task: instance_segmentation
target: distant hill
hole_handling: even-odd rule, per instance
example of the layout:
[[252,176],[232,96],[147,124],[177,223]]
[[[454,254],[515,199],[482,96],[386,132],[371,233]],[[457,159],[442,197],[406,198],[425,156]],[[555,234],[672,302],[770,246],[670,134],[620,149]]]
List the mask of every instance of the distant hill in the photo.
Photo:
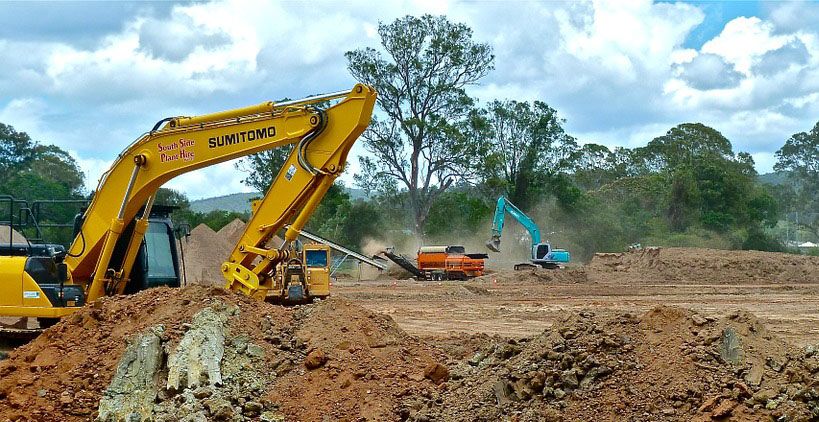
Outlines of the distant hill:
[[217,210],[230,211],[244,213],[250,213],[251,209],[250,200],[263,196],[257,192],[251,192],[249,193],[238,193],[215,197],[196,200],[190,202],[190,207],[192,211],[200,213],[206,213]]
[[[250,201],[256,198],[260,198],[263,194],[256,192],[238,193],[221,196],[190,201],[190,207],[192,211],[200,213],[207,213],[215,210],[230,211],[242,213],[250,213],[251,210]],[[364,189],[349,188],[345,188],[352,200],[368,200]]]

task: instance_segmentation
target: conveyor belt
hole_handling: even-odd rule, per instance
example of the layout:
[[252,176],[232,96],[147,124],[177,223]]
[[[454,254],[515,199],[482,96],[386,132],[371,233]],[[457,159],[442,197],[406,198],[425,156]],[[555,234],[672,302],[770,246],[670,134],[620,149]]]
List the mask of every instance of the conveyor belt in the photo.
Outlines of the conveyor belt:
[[382,254],[403,268],[417,277],[424,278],[423,272],[414,265],[407,259],[403,256],[392,253],[388,251],[382,251]]

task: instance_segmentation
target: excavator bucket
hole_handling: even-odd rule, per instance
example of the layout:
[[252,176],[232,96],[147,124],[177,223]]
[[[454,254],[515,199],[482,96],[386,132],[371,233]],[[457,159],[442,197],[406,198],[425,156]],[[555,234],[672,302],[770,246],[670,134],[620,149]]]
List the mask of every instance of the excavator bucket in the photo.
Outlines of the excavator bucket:
[[493,236],[490,240],[485,243],[486,247],[492,251],[496,252],[500,252],[500,237],[496,236]]

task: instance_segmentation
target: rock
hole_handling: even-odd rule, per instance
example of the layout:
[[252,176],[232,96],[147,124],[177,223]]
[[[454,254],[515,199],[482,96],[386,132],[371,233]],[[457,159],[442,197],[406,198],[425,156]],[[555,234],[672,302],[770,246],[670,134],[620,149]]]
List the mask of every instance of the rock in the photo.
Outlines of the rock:
[[573,389],[579,387],[579,382],[577,378],[576,371],[572,370],[567,370],[562,373],[561,378],[561,382],[562,386],[569,389]]
[[739,397],[751,397],[752,393],[748,386],[741,382],[736,382],[735,387],[739,392]]
[[703,412],[708,412],[710,411],[714,408],[721,397],[719,396],[715,396],[708,399],[704,402],[702,404],[698,409],[698,412],[702,413]]
[[753,395],[753,400],[759,403],[764,404],[773,398],[777,396],[778,393],[777,390],[771,389],[764,389],[766,390],[761,390]]
[[226,322],[237,307],[213,306],[201,310],[193,317],[191,329],[186,332],[174,351],[169,357],[167,364],[168,370],[167,389],[175,391],[185,388],[196,388],[205,379],[209,385],[222,385],[221,364],[224,353]]
[[304,364],[306,368],[311,370],[316,369],[322,366],[327,362],[328,358],[320,348],[317,348],[308,353],[304,361]]
[[725,327],[720,338],[719,351],[723,360],[734,365],[738,365],[743,361],[744,355],[740,339],[733,327]]
[[264,349],[261,347],[255,344],[250,343],[249,345],[248,343],[245,353],[249,356],[255,358],[263,358],[265,355]]
[[779,405],[779,401],[771,399],[772,400],[768,400],[765,406],[766,409],[769,410],[775,410]]
[[766,364],[773,370],[777,372],[782,372],[782,371],[787,363],[787,361],[783,362],[780,362],[775,359],[771,357],[767,357]]
[[45,397],[47,393],[47,390],[43,389],[39,389],[37,392],[37,395],[40,397]]
[[214,398],[205,401],[204,404],[210,413],[213,420],[228,420],[234,416],[234,412],[230,402],[220,398]]
[[67,391],[63,391],[60,395],[59,400],[60,403],[64,405],[70,404],[73,400],[71,393]]
[[521,400],[526,400],[533,396],[534,392],[528,383],[524,379],[520,379],[512,383],[512,388],[517,398]]
[[737,403],[731,400],[724,400],[715,408],[710,417],[717,419],[722,418],[729,416],[737,405]]
[[285,422],[286,419],[285,416],[273,411],[267,411],[261,414],[260,419],[263,422]]
[[[164,354],[161,342],[161,337],[164,332],[164,327],[156,326],[148,330],[131,341],[119,361],[115,373],[111,382],[104,392],[98,406],[98,420],[103,421],[121,420],[127,418],[134,414],[143,419],[150,416],[150,407],[157,395],[157,390],[153,379],[162,366]],[[68,392],[63,392],[60,397],[60,403],[65,404],[71,403],[73,399]]]
[[745,380],[751,385],[755,386],[759,386],[762,380],[764,369],[762,365],[756,362],[751,368],[747,375],[746,374]]
[[512,401],[513,390],[504,380],[499,380],[493,384],[492,389],[496,399],[498,405],[503,405]]
[[243,404],[243,414],[246,416],[254,416],[258,415],[262,412],[263,406],[260,402],[250,401]]
[[426,367],[424,371],[424,376],[429,379],[433,381],[436,385],[446,381],[449,379],[449,371],[447,367],[438,363],[432,363]]
[[197,399],[201,400],[211,396],[213,393],[212,389],[209,387],[200,387],[193,391],[193,396]]
[[708,321],[703,317],[697,314],[694,314],[691,318],[694,325],[699,326],[705,325]]
[[450,379],[455,380],[459,380],[467,378],[471,373],[471,367],[467,364],[459,363],[450,370]]
[[469,365],[473,366],[477,366],[486,358],[485,354],[479,351],[474,354],[467,362]]
[[586,374],[580,382],[580,387],[584,389],[588,388],[599,374],[599,368],[591,368]]
[[555,389],[553,393],[554,397],[559,400],[560,399],[564,398],[566,395],[565,391],[561,389],[557,388],[559,389]]

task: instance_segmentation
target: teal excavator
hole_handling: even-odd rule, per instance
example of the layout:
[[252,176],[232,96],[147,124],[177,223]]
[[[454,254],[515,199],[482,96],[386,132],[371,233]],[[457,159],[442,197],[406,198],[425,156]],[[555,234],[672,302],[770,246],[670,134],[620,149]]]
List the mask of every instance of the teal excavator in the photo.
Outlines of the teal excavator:
[[540,230],[534,221],[513,204],[506,197],[502,196],[498,198],[493,220],[492,235],[490,240],[486,242],[487,248],[495,252],[500,252],[501,235],[504,225],[505,216],[507,212],[519,222],[529,233],[532,242],[530,263],[521,263],[514,266],[516,270],[528,268],[534,268],[538,266],[549,269],[556,269],[570,262],[570,253],[563,249],[553,249],[549,242],[542,242]]

